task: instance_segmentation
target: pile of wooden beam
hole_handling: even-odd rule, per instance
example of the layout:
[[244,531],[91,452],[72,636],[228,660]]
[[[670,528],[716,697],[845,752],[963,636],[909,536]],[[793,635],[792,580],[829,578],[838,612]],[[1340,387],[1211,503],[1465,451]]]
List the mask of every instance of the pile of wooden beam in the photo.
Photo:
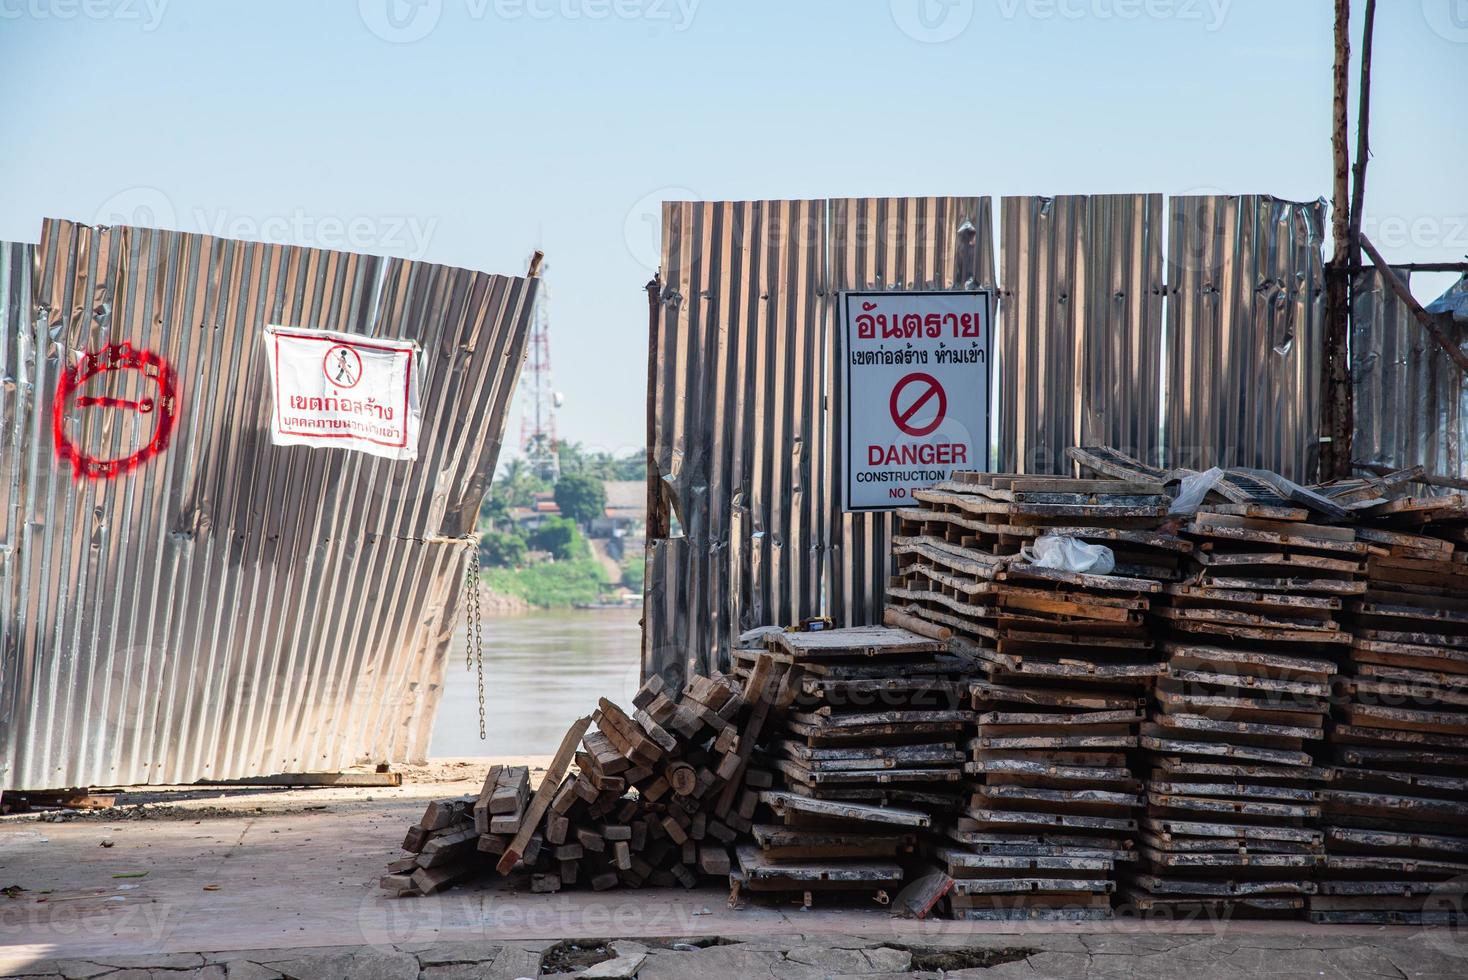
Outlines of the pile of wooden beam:
[[1461,921],[1468,871],[1468,550],[1468,494],[1387,501],[1364,511],[1358,537],[1371,547],[1364,594],[1348,602],[1354,637],[1348,661],[1338,680],[1333,726],[1328,736],[1333,768],[1324,803],[1325,861],[1319,873],[1318,893],[1309,900],[1310,918],[1323,922],[1378,923],[1425,923]]
[[571,728],[533,794],[528,768],[492,767],[477,799],[434,802],[407,835],[403,847],[410,855],[392,863],[380,885],[397,895],[428,894],[484,872],[528,875],[531,892],[551,892],[581,884],[597,890],[653,885],[694,887],[702,877],[724,878],[730,873],[736,840],[750,831],[761,791],[772,785],[769,773],[748,769],[749,758],[780,689],[781,672],[769,656],[757,659],[747,685],[726,677],[694,678],[681,693],[666,690],[658,677],[651,678],[636,694],[632,714],[603,698],[593,716],[579,719]]
[[[1145,614],[1163,582],[1177,577],[1190,545],[1165,529],[1168,503],[1160,483],[962,474],[952,481],[914,495],[920,506],[900,511],[894,550],[900,570],[889,595],[901,613],[953,629],[950,650],[972,656],[980,676],[968,687],[975,718],[971,732],[967,808],[945,827],[946,842],[934,852],[954,881],[948,903],[955,917],[986,920],[1107,918],[1118,863],[1132,859],[1141,786],[1130,769],[1128,754],[1136,750],[1148,686],[1160,666]],[[1038,566],[1024,552],[1048,536],[1107,546],[1117,563],[1108,574],[1081,573]]]
[[1139,872],[1131,883],[1129,900],[1142,911],[1163,910],[1170,914],[1293,915],[1314,889],[1313,871],[1323,852],[1319,799],[1327,772],[1314,761],[1324,732],[1331,678],[1351,641],[1341,622],[1342,599],[1359,594],[1366,547],[1351,528],[1309,522],[1312,511],[1272,492],[1268,484],[1249,501],[1206,504],[1182,529],[1196,543],[1184,581],[1168,585],[1166,599],[1153,609],[1165,638],[1166,668],[1158,681],[1142,744],[1151,755]]
[[970,716],[962,700],[964,661],[946,654],[944,640],[895,627],[863,627],[838,630],[776,632],[765,636],[766,652],[737,651],[735,673],[752,676],[760,657],[769,658],[785,673],[785,692],[760,761],[775,774],[780,788],[763,799],[778,822],[764,820],[753,828],[754,842],[738,849],[739,867],[731,882],[735,890],[798,892],[809,905],[813,892],[866,890],[883,897],[903,878],[899,860],[914,850],[916,830],[930,826],[929,812],[957,807],[964,755],[959,744]]

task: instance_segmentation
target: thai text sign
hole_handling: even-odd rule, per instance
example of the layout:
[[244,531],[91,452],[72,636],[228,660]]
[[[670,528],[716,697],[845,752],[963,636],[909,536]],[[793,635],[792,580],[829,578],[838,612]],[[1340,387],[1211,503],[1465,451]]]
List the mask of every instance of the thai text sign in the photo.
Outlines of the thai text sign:
[[836,428],[843,447],[843,503],[849,511],[889,510],[911,505],[911,492],[947,479],[955,469],[987,470],[990,444],[990,365],[992,342],[992,297],[987,291],[844,292],[837,354],[842,391]]
[[394,459],[416,459],[420,420],[418,375],[421,356],[416,342],[284,326],[267,326],[265,336],[274,398],[271,427],[273,444],[352,449]]

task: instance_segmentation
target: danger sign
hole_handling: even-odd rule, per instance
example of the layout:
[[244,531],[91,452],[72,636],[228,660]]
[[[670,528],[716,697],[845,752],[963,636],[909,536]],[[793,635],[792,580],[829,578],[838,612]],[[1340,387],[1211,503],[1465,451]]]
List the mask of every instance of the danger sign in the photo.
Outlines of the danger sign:
[[274,444],[352,449],[394,459],[416,459],[420,419],[418,381],[421,359],[419,347],[414,341],[367,337],[330,331],[268,325],[265,335],[273,391],[272,440]]
[[843,293],[837,355],[841,388],[837,429],[842,445],[844,507],[851,511],[889,510],[911,505],[913,491],[947,479],[955,469],[988,469],[992,330],[992,295],[986,291],[882,292]]

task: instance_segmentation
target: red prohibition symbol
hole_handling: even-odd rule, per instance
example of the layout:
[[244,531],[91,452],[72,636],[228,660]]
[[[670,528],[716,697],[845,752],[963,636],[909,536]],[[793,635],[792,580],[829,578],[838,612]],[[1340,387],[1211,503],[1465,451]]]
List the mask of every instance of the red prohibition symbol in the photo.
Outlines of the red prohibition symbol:
[[344,389],[355,387],[362,377],[363,370],[361,358],[357,351],[346,345],[338,344],[328,349],[323,359],[323,372],[328,382],[335,387]]
[[[942,385],[937,379],[926,373],[916,372],[903,377],[893,388],[889,405],[893,421],[901,431],[911,436],[919,437],[928,435],[938,428],[946,416],[947,404],[946,393]],[[937,409],[932,421],[922,425],[915,425],[910,421],[936,396]]]
[[[62,373],[53,401],[53,433],[56,456],[70,464],[77,479],[108,479],[129,471],[166,449],[177,420],[176,375],[171,366],[158,354],[123,343],[110,345],[98,352],[85,354],[79,361]],[[67,433],[66,416],[73,406],[82,409],[113,409],[137,414],[135,424],[144,431],[151,420],[151,431],[147,442],[129,455],[116,458],[99,458],[84,452]],[[136,399],[84,394],[84,387],[96,378],[109,382],[112,372],[118,372],[117,379],[136,380],[121,372],[136,372],[141,393]]]

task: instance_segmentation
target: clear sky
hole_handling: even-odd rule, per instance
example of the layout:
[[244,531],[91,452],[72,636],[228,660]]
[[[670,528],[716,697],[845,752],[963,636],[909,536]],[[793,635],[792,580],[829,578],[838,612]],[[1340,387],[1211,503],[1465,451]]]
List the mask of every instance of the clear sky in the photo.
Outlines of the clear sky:
[[[641,286],[654,272],[659,200],[950,194],[1257,191],[1300,200],[1330,195],[1331,0],[314,0],[0,0],[0,239],[35,241],[43,215],[104,222],[142,219],[186,230],[393,254],[497,272],[520,272],[536,246],[549,256],[555,385],[567,393],[559,433],[598,449],[627,450],[643,445],[646,308]],[[1468,254],[1468,130],[1461,111],[1468,88],[1468,0],[1383,0],[1377,18],[1367,230],[1390,260],[1453,260]],[[1445,277],[1419,277],[1419,296],[1440,292]]]

